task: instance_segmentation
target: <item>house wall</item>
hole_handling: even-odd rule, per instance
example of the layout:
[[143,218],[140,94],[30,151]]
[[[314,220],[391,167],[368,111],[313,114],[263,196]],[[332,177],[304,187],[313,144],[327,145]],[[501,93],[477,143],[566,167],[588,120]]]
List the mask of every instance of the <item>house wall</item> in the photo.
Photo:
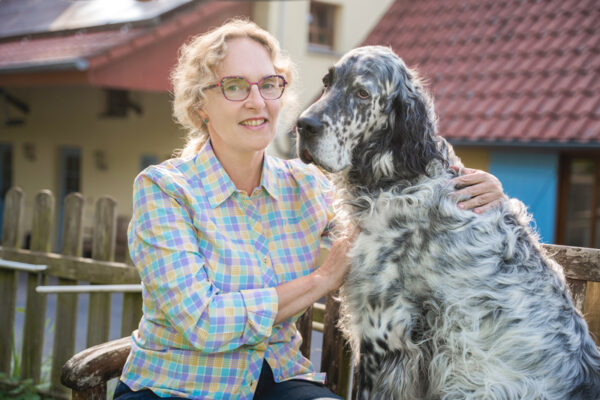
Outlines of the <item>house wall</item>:
[[[30,227],[33,201],[36,194],[43,189],[50,189],[58,199],[59,189],[59,152],[62,147],[73,147],[81,150],[81,191],[85,198],[85,209],[86,226],[91,227],[95,202],[100,196],[111,195],[118,202],[118,215],[131,216],[131,185],[140,168],[140,159],[143,154],[154,154],[159,161],[168,158],[174,149],[182,146],[185,134],[172,122],[169,95],[165,93],[132,92],[131,99],[142,107],[143,112],[141,116],[130,110],[127,118],[108,118],[99,116],[105,111],[105,93],[102,89],[86,87],[48,87],[44,88],[10,88],[10,93],[28,104],[31,110],[23,126],[10,127],[0,124],[0,143],[11,143],[13,147],[13,184],[22,188],[26,195],[25,227]],[[24,149],[25,144],[33,144],[35,159],[27,159]],[[98,167],[96,152],[104,153],[106,170]]]

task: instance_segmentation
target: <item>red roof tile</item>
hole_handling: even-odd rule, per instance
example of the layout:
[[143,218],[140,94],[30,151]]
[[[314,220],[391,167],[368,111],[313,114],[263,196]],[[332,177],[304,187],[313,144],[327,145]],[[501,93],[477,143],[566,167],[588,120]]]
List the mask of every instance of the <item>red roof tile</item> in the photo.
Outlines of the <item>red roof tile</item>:
[[366,39],[365,44],[390,45],[409,65],[418,69],[434,96],[440,121],[440,132],[449,139],[476,142],[494,141],[577,143],[600,144],[600,24],[600,4],[594,0],[460,0],[423,0],[417,1],[397,0]]

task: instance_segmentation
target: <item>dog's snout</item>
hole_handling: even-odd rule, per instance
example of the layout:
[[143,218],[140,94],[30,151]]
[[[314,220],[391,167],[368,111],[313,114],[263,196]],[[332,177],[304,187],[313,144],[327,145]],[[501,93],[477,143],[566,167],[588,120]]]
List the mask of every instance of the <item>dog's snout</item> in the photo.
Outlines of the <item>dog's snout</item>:
[[301,117],[297,122],[297,130],[300,135],[304,137],[308,137],[318,135],[322,130],[323,124],[318,120],[313,118],[307,117]]

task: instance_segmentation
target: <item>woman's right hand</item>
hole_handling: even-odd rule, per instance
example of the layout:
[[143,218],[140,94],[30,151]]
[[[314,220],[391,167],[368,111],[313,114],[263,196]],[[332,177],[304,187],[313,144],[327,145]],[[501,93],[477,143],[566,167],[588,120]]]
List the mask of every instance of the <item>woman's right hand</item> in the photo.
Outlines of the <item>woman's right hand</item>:
[[350,235],[341,238],[335,241],[329,253],[319,268],[318,268],[310,274],[287,282],[276,287],[278,298],[278,311],[274,323],[277,324],[290,318],[294,315],[304,310],[316,301],[342,285],[350,267],[350,260],[348,253],[352,246],[359,232],[356,227]]
[[349,250],[351,249],[360,231],[355,227],[349,235],[341,237],[335,241],[323,263],[315,272],[315,273],[323,278],[327,283],[327,293],[337,289],[342,285],[350,267],[350,258],[348,255]]

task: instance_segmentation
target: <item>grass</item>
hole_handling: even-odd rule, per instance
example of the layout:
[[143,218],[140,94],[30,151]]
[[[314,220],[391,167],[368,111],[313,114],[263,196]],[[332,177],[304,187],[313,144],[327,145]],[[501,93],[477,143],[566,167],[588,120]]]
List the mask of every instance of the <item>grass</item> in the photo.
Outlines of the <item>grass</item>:
[[[51,356],[45,358],[42,362],[41,369],[40,384],[36,385],[31,379],[20,380],[22,365],[22,361],[14,339],[14,331],[13,333],[12,366],[10,375],[0,373],[0,400],[8,399],[25,400],[41,400],[45,398],[38,393],[38,389],[47,389],[50,385],[50,380],[52,361]],[[45,335],[54,333],[54,322],[49,317],[45,322]],[[15,312],[25,314],[25,307],[17,307]]]

